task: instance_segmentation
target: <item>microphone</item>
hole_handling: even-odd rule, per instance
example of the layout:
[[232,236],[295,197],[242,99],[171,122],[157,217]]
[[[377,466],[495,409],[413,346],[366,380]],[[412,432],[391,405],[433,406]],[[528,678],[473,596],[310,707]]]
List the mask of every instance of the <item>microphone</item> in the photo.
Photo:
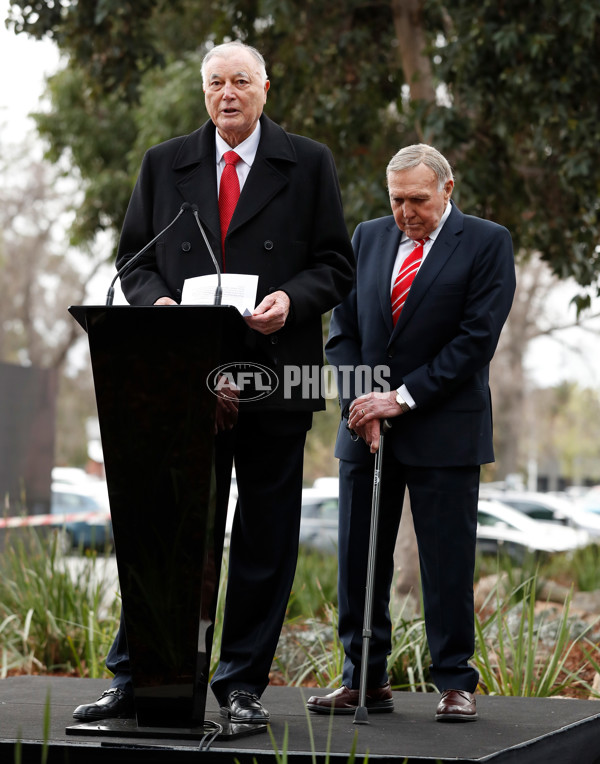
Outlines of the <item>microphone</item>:
[[217,260],[211,247],[199,218],[199,207],[194,203],[191,208],[196,221],[212,260],[217,276],[217,286],[215,292],[214,303],[215,307],[221,305],[222,296],[221,277],[221,271]]
[[177,214],[170,223],[166,226],[149,242],[138,252],[125,263],[117,272],[112,280],[107,293],[106,302],[106,306],[112,306],[114,298],[114,285],[117,279],[145,253],[166,231],[170,229],[184,212],[192,208],[191,203],[184,202],[181,206]]

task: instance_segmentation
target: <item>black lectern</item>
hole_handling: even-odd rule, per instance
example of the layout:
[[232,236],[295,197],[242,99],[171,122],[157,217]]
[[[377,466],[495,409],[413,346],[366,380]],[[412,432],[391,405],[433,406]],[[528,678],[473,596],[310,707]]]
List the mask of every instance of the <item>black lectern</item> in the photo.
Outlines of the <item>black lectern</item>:
[[[159,306],[147,307],[115,306],[76,306],[68,309],[88,334],[126,630],[131,665],[138,728],[197,728],[203,726],[215,610],[224,537],[227,497],[220,496],[218,514],[215,469],[214,427],[217,398],[206,383],[216,368],[223,364],[241,360],[247,328],[237,309],[225,306]],[[83,724],[67,729],[81,735]],[[100,735],[105,724],[91,724]],[[125,732],[121,719],[118,733]]]

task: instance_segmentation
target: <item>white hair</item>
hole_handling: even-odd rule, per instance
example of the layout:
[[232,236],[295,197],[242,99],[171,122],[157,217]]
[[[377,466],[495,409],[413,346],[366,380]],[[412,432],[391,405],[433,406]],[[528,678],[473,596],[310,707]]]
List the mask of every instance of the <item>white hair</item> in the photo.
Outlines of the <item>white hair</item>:
[[451,167],[447,160],[438,150],[431,146],[426,144],[415,144],[406,147],[397,152],[392,158],[389,163],[386,170],[386,178],[389,179],[390,173],[397,172],[415,167],[422,163],[434,171],[438,180],[438,190],[442,190],[448,180],[453,180],[453,175]]
[[267,80],[266,64],[264,58],[260,52],[255,48],[246,44],[236,40],[218,45],[209,50],[204,57],[201,66],[202,77],[204,86],[208,85],[206,67],[208,62],[215,56],[226,57],[229,52],[242,49],[246,51],[255,59],[259,66],[260,73],[264,84]]

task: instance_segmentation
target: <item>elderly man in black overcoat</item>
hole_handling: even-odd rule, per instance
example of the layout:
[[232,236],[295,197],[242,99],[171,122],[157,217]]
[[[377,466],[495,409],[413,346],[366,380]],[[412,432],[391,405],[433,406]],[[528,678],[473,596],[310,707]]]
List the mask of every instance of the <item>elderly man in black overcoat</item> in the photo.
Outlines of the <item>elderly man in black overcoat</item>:
[[[205,100],[210,120],[192,134],[175,138],[147,150],[128,208],[119,245],[117,268],[121,267],[171,221],[183,203],[195,204],[209,243],[224,273],[258,274],[257,305],[246,321],[252,332],[255,358],[275,372],[281,383],[275,394],[257,402],[240,402],[237,422],[221,450],[234,459],[239,496],[233,524],[220,663],[211,684],[223,714],[235,722],[262,723],[270,717],[259,699],[269,681],[269,674],[294,577],[298,548],[304,444],[314,411],[325,407],[318,390],[284,382],[299,379],[303,369],[310,376],[323,362],[321,316],[343,299],[352,287],[354,257],[343,215],[340,190],[332,154],[327,147],[305,137],[289,134],[262,113],[270,86],[261,53],[238,42],[215,46],[204,59],[202,69]],[[124,296],[133,305],[178,305],[186,278],[214,273],[214,266],[193,214],[186,214],[160,238],[147,257],[125,272],[121,279]],[[126,637],[121,627],[106,663],[114,675],[112,686],[94,703],[78,707],[73,716],[85,721],[132,714],[133,706]],[[223,221],[219,203],[227,164],[234,163],[240,195],[230,220]]]

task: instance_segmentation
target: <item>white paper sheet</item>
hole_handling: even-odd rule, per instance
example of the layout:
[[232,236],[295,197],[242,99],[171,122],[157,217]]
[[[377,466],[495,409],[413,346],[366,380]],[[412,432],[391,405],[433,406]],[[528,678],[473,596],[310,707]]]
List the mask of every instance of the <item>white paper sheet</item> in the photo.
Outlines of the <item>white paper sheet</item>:
[[[251,315],[256,303],[256,297],[258,281],[258,275],[224,273],[221,277],[222,295],[221,304],[235,306],[242,315]],[[217,274],[196,277],[184,280],[181,305],[214,305],[214,297],[218,282]]]

